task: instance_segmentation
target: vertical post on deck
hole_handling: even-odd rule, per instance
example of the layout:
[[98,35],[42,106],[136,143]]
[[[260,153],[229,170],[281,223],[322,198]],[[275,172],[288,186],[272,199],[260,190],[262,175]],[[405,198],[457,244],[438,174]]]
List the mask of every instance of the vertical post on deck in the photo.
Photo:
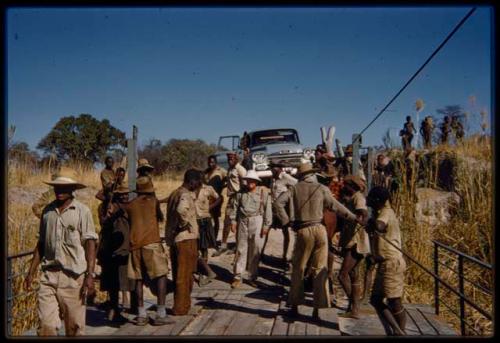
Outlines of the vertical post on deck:
[[368,149],[368,153],[367,164],[368,162],[367,171],[367,192],[371,189],[372,183],[373,168],[374,162],[374,152],[373,147],[369,147]]
[[463,264],[463,257],[462,255],[458,255],[458,263],[459,291],[461,295],[459,299],[460,303],[460,314],[461,332],[461,336],[465,336],[466,332],[465,321],[465,301],[462,295],[466,295],[464,293],[464,285]]
[[434,241],[434,256],[433,260],[434,264],[434,273],[436,276],[434,280],[434,286],[435,314],[439,316],[439,282],[438,277],[439,279],[438,257],[439,259],[438,252],[438,246]]
[[360,157],[359,150],[361,143],[361,136],[356,133],[352,135],[352,147],[353,151],[352,160],[352,175],[358,175],[359,171],[359,165]]
[[12,336],[12,310],[13,306],[12,287],[12,262],[10,258],[7,258],[7,322],[8,320],[7,326],[7,330],[8,336]]
[[[132,138],[127,139],[127,164],[128,184],[129,190],[132,192],[136,190],[136,177],[137,155],[137,127],[133,124]],[[129,195],[129,199],[135,198],[136,194],[131,192]]]

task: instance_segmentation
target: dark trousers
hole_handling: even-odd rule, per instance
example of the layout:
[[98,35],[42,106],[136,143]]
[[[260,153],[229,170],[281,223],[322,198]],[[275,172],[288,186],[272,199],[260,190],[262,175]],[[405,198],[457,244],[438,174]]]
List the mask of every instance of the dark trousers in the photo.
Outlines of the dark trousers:
[[172,247],[171,252],[171,259],[173,279],[175,287],[174,292],[174,298],[173,315],[185,315],[189,312],[191,305],[191,294],[193,286],[193,273],[197,270],[198,248],[198,243],[196,239],[191,239],[175,243]]

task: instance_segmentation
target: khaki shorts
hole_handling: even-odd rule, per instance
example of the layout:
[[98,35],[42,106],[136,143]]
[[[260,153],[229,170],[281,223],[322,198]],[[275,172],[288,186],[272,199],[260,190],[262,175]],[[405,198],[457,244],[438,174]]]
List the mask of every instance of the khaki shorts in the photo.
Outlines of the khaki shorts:
[[161,243],[152,243],[135,250],[132,250],[129,255],[128,268],[127,275],[129,279],[140,280],[144,279],[144,273],[145,271],[151,280],[161,276],[167,275],[168,271],[168,258],[165,249]]
[[404,273],[406,269],[406,264],[404,258],[398,258],[394,259],[388,259],[378,265],[372,290],[372,296],[375,296],[387,298],[399,298],[403,296],[404,278]]

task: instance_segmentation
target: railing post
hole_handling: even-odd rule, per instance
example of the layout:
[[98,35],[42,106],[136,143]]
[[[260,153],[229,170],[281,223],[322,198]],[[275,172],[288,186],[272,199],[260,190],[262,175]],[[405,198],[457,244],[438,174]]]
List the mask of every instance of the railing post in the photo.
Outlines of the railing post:
[[12,311],[13,303],[12,305],[13,300],[12,295],[12,262],[10,258],[8,258],[7,261],[7,322],[7,328],[8,336],[12,336]]
[[[458,255],[458,266],[459,288],[459,292],[463,295],[465,295],[464,290],[463,266],[463,257],[462,255]],[[461,295],[459,299],[460,303],[460,314],[461,330],[461,334],[463,337],[466,333],[465,320],[465,301],[464,299]]]
[[439,316],[439,282],[438,277],[439,279],[438,254],[438,246],[435,241],[434,243],[433,241],[434,247],[434,273],[437,277],[434,280],[435,285],[434,286],[434,290],[435,310],[435,314]]
[[137,195],[132,192],[136,190],[136,179],[137,157],[137,127],[133,124],[133,129],[132,138],[127,139],[127,159],[128,167],[127,165],[128,182],[128,186],[131,193],[129,193],[129,199],[132,200]]

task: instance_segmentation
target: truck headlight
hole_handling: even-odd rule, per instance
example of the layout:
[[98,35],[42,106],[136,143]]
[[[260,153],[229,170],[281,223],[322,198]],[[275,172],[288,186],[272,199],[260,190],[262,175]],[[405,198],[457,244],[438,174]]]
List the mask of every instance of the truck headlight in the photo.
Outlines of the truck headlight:
[[304,158],[308,160],[310,160],[314,155],[314,153],[313,149],[307,148],[305,150],[304,148],[303,154]]
[[252,159],[254,163],[258,164],[262,164],[267,163],[267,156],[263,153],[256,153],[252,155]]

